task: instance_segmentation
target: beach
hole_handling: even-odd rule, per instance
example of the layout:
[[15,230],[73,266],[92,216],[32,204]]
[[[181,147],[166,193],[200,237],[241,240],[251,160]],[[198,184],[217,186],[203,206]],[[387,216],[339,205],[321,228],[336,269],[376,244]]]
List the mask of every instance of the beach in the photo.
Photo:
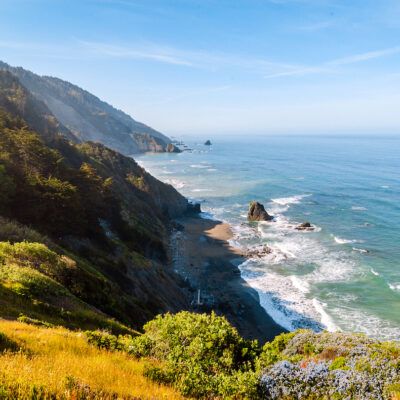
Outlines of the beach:
[[[175,254],[173,263],[176,271],[188,281],[193,289],[193,297],[192,306],[200,311],[209,311],[213,309],[219,314],[223,314],[238,330],[245,338],[258,339],[261,343],[273,339],[276,335],[285,331],[282,327],[275,323],[260,304],[257,292],[248,285],[241,277],[237,265],[244,261],[244,257],[239,250],[229,245],[228,240],[232,238],[232,232],[229,224],[198,217],[186,217],[177,221],[181,228],[174,236],[174,246]],[[198,290],[200,290],[200,306],[198,302]]]

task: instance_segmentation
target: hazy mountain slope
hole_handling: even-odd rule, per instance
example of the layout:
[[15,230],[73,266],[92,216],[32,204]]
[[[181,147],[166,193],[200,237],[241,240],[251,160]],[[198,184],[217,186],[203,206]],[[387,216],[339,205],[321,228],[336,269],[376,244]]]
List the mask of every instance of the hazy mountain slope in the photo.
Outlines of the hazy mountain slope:
[[123,112],[102,101],[95,96],[73,84],[54,77],[40,76],[22,68],[14,68],[0,61],[0,68],[8,70],[18,77],[23,86],[29,90],[35,97],[45,103],[54,116],[80,140],[87,141],[97,141],[125,154],[129,155],[135,153],[146,151],[153,151],[160,152],[165,151],[167,144],[171,142],[169,138],[144,124],[136,121]]
[[61,134],[68,139],[76,142],[79,140],[71,132],[56,119],[52,113],[44,103],[36,98],[31,94],[22,86],[17,78],[10,72],[0,70],[0,107],[1,107],[12,114],[17,115],[26,121],[30,127],[40,133],[44,139],[52,139],[59,134]]

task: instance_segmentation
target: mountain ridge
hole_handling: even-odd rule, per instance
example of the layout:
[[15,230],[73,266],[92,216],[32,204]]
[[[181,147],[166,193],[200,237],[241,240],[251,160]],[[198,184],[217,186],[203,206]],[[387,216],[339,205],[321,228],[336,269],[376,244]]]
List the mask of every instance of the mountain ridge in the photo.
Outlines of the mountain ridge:
[[66,136],[71,140],[71,134],[75,137],[75,141],[92,141],[99,142],[120,152],[127,155],[149,151],[156,152],[165,152],[171,141],[167,136],[142,123],[135,120],[124,112],[116,108],[87,91],[74,84],[55,77],[38,75],[21,67],[13,67],[4,62],[0,61],[0,69],[7,70],[17,77],[22,85],[37,99],[44,103],[61,125],[71,133]]

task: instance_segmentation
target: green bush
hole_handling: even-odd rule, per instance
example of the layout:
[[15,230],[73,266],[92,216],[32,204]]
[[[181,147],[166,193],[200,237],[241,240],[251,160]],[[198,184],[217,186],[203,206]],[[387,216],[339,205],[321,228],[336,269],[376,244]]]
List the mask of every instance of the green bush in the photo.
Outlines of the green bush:
[[340,357],[335,358],[332,362],[329,367],[329,370],[334,371],[332,370],[340,369],[344,370],[350,368],[346,366],[347,359],[344,357],[340,356]]
[[130,352],[130,346],[132,342],[132,337],[129,335],[121,336],[123,335],[117,336],[113,335],[105,331],[95,330],[97,331],[86,331],[85,333],[88,343],[93,345],[99,348],[111,351],[123,351]]
[[277,336],[275,338],[272,342],[267,342],[263,347],[262,351],[258,360],[258,369],[260,370],[273,364],[283,359],[285,357],[282,353],[285,349],[288,344],[291,340],[296,334],[296,332],[292,332],[288,333],[284,333]]
[[224,317],[220,317],[215,314],[195,314],[187,312],[181,312],[175,315],[167,314],[163,316],[159,316],[145,325],[143,335],[133,340],[132,349],[138,355],[149,356],[162,362],[162,366],[146,368],[146,376],[158,382],[170,382],[185,395],[195,397],[204,397],[221,396],[225,398],[233,397],[250,398],[256,393],[257,381],[254,370],[256,357],[260,354],[257,342],[243,339]]

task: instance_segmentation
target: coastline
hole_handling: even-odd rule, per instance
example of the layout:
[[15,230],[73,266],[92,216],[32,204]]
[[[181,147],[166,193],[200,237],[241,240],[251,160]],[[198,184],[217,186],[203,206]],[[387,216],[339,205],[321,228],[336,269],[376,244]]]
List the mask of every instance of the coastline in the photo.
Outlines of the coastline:
[[238,330],[240,334],[249,339],[257,339],[262,343],[271,340],[277,335],[287,331],[275,322],[261,305],[258,293],[242,279],[238,265],[244,261],[245,257],[238,248],[231,247],[228,241],[233,235],[229,224],[219,221],[204,219],[199,216],[191,216],[177,219],[180,229],[175,232],[172,239],[173,267],[190,285],[193,290],[192,297],[192,306],[195,310],[202,311],[214,310],[219,314],[223,314]]

